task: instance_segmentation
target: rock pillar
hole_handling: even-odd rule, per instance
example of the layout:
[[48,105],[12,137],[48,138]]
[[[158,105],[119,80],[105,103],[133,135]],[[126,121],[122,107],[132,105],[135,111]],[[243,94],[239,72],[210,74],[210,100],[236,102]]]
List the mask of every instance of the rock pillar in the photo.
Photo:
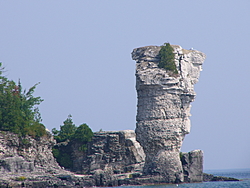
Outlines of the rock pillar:
[[174,74],[162,68],[158,68],[159,59],[158,55],[161,47],[157,46],[148,46],[134,49],[132,53],[132,57],[136,62],[136,86],[138,101],[137,107],[136,128],[136,138],[142,146],[146,155],[146,159],[143,172],[147,175],[156,175],[162,179],[162,181],[174,183],[183,182],[184,179],[182,165],[180,159],[180,150],[184,136],[190,132],[190,103],[194,101],[195,95],[194,88],[194,84],[198,82],[199,75],[202,68],[202,64],[205,59],[205,54],[195,50],[184,50],[181,46],[173,45],[175,56],[175,63],[179,74]]

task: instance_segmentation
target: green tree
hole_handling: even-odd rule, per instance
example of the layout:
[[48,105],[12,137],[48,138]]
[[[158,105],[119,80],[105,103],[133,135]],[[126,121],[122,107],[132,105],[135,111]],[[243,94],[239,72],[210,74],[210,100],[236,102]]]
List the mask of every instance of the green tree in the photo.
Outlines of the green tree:
[[87,143],[91,141],[93,136],[93,132],[92,131],[88,126],[87,124],[82,124],[78,127],[76,127],[72,120],[72,116],[70,114],[67,119],[64,121],[62,126],[60,126],[60,130],[53,128],[52,131],[53,134],[58,143],[53,149],[53,154],[59,164],[64,167],[70,169],[73,167],[72,154],[73,152],[72,145],[77,145],[77,148],[80,144],[79,151],[86,151],[87,147]]
[[93,136],[93,132],[92,131],[87,124],[82,124],[78,127],[77,128],[74,135],[73,139],[78,141],[84,143],[90,142]]
[[73,139],[78,142],[82,144],[80,148],[79,149],[79,150],[84,151],[87,149],[87,143],[91,141],[93,136],[93,132],[92,131],[88,126],[87,124],[81,124],[77,129],[74,135]]
[[171,71],[175,74],[179,74],[178,73],[175,63],[175,56],[173,52],[174,50],[170,44],[168,43],[164,43],[164,44],[161,48],[159,52],[159,56],[160,60],[158,66],[159,68],[163,68],[169,71]]
[[36,86],[40,83],[36,84],[27,91],[25,89],[23,92],[20,80],[17,85],[14,81],[8,79],[2,75],[4,68],[2,67],[2,63],[0,63],[0,122],[0,130],[6,131],[10,131],[19,135],[23,136],[27,134],[35,138],[45,135],[46,133],[45,127],[41,123],[41,116],[37,107],[43,100],[39,97],[34,97],[33,94]]
[[54,136],[54,137],[57,141],[58,142],[63,142],[67,140],[71,140],[73,135],[74,135],[77,128],[73,122],[72,120],[72,116],[70,115],[68,115],[68,118],[64,121],[62,126],[60,126],[60,130],[59,131],[54,128],[53,127],[52,132]]

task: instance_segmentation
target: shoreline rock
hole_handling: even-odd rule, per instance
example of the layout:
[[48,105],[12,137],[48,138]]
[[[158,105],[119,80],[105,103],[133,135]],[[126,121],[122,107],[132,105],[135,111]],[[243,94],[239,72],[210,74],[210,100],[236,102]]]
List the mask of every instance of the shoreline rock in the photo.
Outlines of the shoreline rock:
[[[74,187],[78,188],[83,187],[103,187],[124,186],[129,186],[136,185],[134,186],[147,185],[153,185],[157,184],[162,185],[167,185],[172,184],[166,182],[159,176],[147,176],[133,177],[133,174],[131,177],[119,179],[119,177],[115,177],[112,179],[104,179],[104,181],[100,180],[98,181],[95,176],[85,175],[80,176],[75,174],[74,175],[62,174],[61,175],[51,176],[46,175],[42,175],[34,177],[27,177],[24,181],[21,177],[25,176],[19,176],[15,178],[2,180],[4,179],[0,178],[0,187],[4,188],[17,187],[34,187],[38,188],[51,187],[61,187],[70,188]],[[240,181],[239,179],[227,177],[216,176],[209,174],[204,174],[204,182],[213,181]],[[186,183],[188,182],[183,182]]]
[[[63,169],[52,161],[51,165],[43,166],[39,163],[35,163],[22,157],[21,155],[14,155],[17,150],[11,149],[12,144],[2,151],[11,151],[14,156],[6,155],[2,152],[0,166],[0,187],[72,187],[81,187],[104,186],[138,185],[163,184],[168,184],[162,176],[152,175],[144,175],[142,172],[145,156],[141,146],[135,139],[135,133],[131,130],[127,130],[125,131],[112,131],[95,133],[94,136],[93,142],[88,145],[89,150],[86,156],[86,163],[82,163],[82,167],[86,167],[87,163],[90,162],[90,165],[84,170],[90,170],[88,175],[74,173]],[[182,153],[180,157],[183,165],[184,177],[189,178],[186,182],[195,182],[195,178],[200,177],[198,173],[193,169],[198,168],[199,171],[202,159],[202,150],[196,150],[188,153]],[[11,133],[3,133],[6,141],[13,139],[13,141],[17,141],[17,137]],[[203,175],[205,181],[223,180],[220,176],[217,180],[215,176],[207,176]],[[7,165],[10,157],[12,159],[11,165],[16,163],[20,167],[14,168],[14,166],[6,169],[6,163]],[[48,161],[43,157],[48,156],[41,153],[35,158],[41,158],[37,161]],[[4,141],[2,139],[0,147],[3,148]],[[50,147],[45,153],[52,152]],[[34,139],[31,143],[38,143]],[[17,149],[18,143],[13,146]],[[33,168],[30,169],[30,163]],[[28,158],[33,160],[34,157]],[[116,171],[120,168],[120,172]],[[228,181],[225,177],[224,181]],[[103,157],[98,158],[100,155]],[[50,140],[50,137],[46,138]],[[33,146],[30,147],[34,149]]]
[[215,176],[211,174],[203,173],[203,180],[204,182],[217,181],[240,181],[239,179],[230,177],[219,176]]

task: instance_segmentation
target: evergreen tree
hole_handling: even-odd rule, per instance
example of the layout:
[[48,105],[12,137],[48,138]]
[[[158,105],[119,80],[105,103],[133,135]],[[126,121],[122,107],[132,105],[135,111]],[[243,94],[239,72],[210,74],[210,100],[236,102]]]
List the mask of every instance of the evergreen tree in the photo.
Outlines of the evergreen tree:
[[86,144],[92,140],[93,134],[92,130],[89,128],[87,124],[81,124],[77,129],[74,135],[73,139],[76,141],[81,143],[83,145],[78,149],[84,151],[88,148],[87,147]]
[[178,74],[178,72],[176,68],[175,61],[175,56],[173,52],[174,49],[172,47],[169,43],[164,43],[164,44],[161,48],[159,52],[159,56],[160,60],[158,66],[159,68],[163,68],[169,71],[171,71],[175,74]]
[[40,104],[43,100],[39,97],[34,97],[33,94],[35,89],[38,84],[36,84],[32,87],[26,92],[26,90],[23,91],[20,81],[20,79],[17,85],[14,81],[8,79],[2,75],[4,69],[0,62],[0,130],[6,131],[10,131],[19,135],[23,136],[27,134],[35,138],[45,135],[46,133],[45,127],[41,123],[41,116],[37,107],[36,106]]
[[93,136],[93,132],[92,131],[87,124],[82,124],[78,127],[77,128],[73,137],[74,140],[84,143],[90,142]]
[[66,168],[71,169],[73,165],[72,156],[73,151],[72,150],[72,145],[76,144],[76,142],[79,146],[80,144],[79,151],[86,151],[87,147],[87,143],[91,141],[93,136],[93,132],[92,131],[88,126],[87,124],[82,124],[78,127],[76,127],[72,120],[72,116],[70,114],[67,119],[64,121],[62,126],[60,126],[60,130],[58,130],[54,128],[52,130],[54,137],[57,141],[59,144],[54,147],[53,150],[53,154],[57,161],[60,165]]
[[54,137],[57,141],[58,142],[63,142],[67,140],[71,140],[73,135],[74,135],[77,128],[73,122],[72,120],[72,116],[70,115],[68,115],[68,118],[64,121],[62,126],[60,126],[60,131],[59,131],[54,128],[53,127],[52,132],[54,136]]

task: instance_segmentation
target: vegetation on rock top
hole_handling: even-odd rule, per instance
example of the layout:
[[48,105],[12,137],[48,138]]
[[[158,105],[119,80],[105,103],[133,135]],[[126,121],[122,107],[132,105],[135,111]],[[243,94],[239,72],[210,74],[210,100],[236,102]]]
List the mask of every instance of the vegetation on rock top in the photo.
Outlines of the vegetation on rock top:
[[92,131],[87,124],[82,124],[79,126],[77,128],[73,122],[72,117],[70,114],[67,119],[64,121],[62,126],[60,126],[60,130],[58,130],[54,128],[53,127],[52,132],[58,144],[53,148],[53,154],[59,164],[64,167],[68,169],[72,169],[73,164],[72,159],[72,153],[73,153],[72,149],[72,145],[76,143],[79,145],[78,151],[83,151],[83,152],[87,150],[87,143],[91,141],[93,136],[93,132]]
[[[39,83],[36,84],[27,91],[22,89],[22,86],[20,81],[17,83],[3,76],[4,68],[2,67],[2,63],[0,63],[0,131],[8,131],[17,134],[21,139],[21,145],[24,147],[29,147],[30,145],[29,140],[24,136],[28,135],[36,139],[46,135],[47,132],[44,125],[41,122],[41,115],[37,106],[44,100],[39,97],[34,97],[33,94],[36,87]],[[71,145],[76,142],[78,147],[79,146],[78,150],[84,152],[87,148],[86,144],[92,140],[93,134],[92,130],[88,126],[87,124],[82,124],[77,127],[73,123],[71,116],[67,116],[69,117],[64,121],[62,126],[60,126],[60,130],[53,129],[52,131],[53,135],[57,142],[61,146],[55,146],[53,149],[53,154],[56,159],[60,165],[66,168],[71,168],[73,163],[71,153],[73,152]]]
[[163,68],[174,73],[174,74],[178,74],[178,73],[175,63],[175,56],[173,52],[174,50],[170,44],[168,43],[164,43],[164,44],[161,48],[159,52],[159,56],[160,60],[158,66],[159,68]]

